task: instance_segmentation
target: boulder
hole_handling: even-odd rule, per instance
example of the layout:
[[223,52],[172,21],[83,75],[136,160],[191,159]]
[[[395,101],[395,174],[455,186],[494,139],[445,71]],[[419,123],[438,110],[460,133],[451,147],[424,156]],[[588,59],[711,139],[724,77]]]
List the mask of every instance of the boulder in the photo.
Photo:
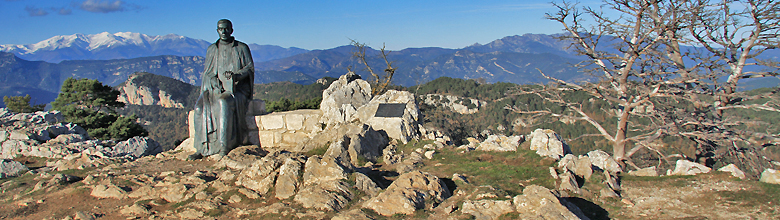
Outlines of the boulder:
[[326,182],[336,180],[347,180],[347,173],[344,168],[339,165],[333,157],[328,157],[312,156],[314,157],[309,157],[305,164],[305,168],[303,176],[303,181],[304,185],[309,185],[317,183]]
[[297,188],[299,184],[299,175],[302,165],[299,161],[289,158],[284,161],[283,165],[279,168],[279,174],[276,181],[275,190],[275,197],[279,199],[286,199],[294,195]]
[[328,180],[320,182],[305,184],[294,197],[293,201],[301,204],[305,208],[311,208],[326,211],[338,211],[347,206],[354,196],[348,183],[344,180],[338,179]]
[[284,158],[279,156],[279,152],[274,152],[256,161],[249,167],[241,171],[237,178],[235,185],[243,186],[260,194],[265,194],[273,187],[276,179],[277,170],[284,160]]
[[109,183],[105,184],[102,184],[94,186],[90,195],[99,198],[104,198],[123,199],[127,198],[127,192],[124,190],[113,184]]
[[765,169],[767,170],[763,171],[759,180],[761,182],[763,182],[773,184],[780,184],[780,172],[776,171],[778,170],[770,169]]
[[530,150],[536,150],[537,155],[551,157],[557,159],[561,158],[566,154],[571,154],[571,151],[569,147],[565,142],[558,134],[551,130],[547,129],[535,129],[529,136],[530,141],[531,139]]
[[536,185],[532,185],[525,188],[522,195],[515,196],[513,199],[513,203],[517,212],[520,213],[519,218],[522,219],[588,219],[577,207],[565,201],[560,200],[548,189],[544,187]]
[[507,213],[513,212],[515,208],[510,200],[479,200],[475,201],[467,200],[464,201],[461,209],[463,214],[469,214],[475,216],[476,219],[481,220],[496,219],[500,216]]
[[733,164],[729,164],[729,165],[722,167],[719,169],[717,170],[723,172],[728,172],[732,174],[732,176],[742,179],[746,179],[746,176],[744,172],[740,170],[737,166]]
[[668,174],[669,175],[695,175],[701,173],[709,173],[712,169],[701,164],[693,162],[686,160],[678,160],[676,163],[675,169]]
[[[389,138],[401,140],[404,144],[413,138],[419,137],[418,121],[420,115],[419,108],[414,98],[413,94],[407,91],[388,90],[387,92],[370,100],[370,102],[357,109],[357,115],[361,123],[367,124],[376,130],[385,132]],[[403,114],[399,117],[374,117],[380,104],[389,104],[387,103],[405,104]]]
[[377,195],[381,190],[382,189],[378,187],[376,183],[363,173],[356,172],[351,175],[354,175],[355,179],[355,187],[368,195],[373,196]]
[[0,178],[4,178],[17,176],[22,174],[28,171],[28,168],[24,165],[17,161],[15,161],[8,159],[4,159],[0,160]]
[[54,111],[40,111],[33,113],[32,117],[29,120],[30,122],[39,124],[46,123],[56,123],[64,121],[64,120],[63,116],[61,112],[56,110]]
[[508,137],[504,135],[489,135],[488,138],[477,146],[476,150],[487,151],[516,151],[518,146],[522,142],[523,138],[522,136],[510,136]]
[[585,179],[590,179],[590,178],[593,173],[592,166],[592,164],[589,157],[587,156],[579,156],[578,159],[574,160],[575,162],[574,169],[572,170],[576,175],[584,178]]
[[593,166],[597,167],[602,170],[612,173],[617,173],[622,171],[618,163],[607,153],[601,150],[595,150],[587,153],[588,156]]
[[154,155],[162,152],[162,148],[159,143],[150,138],[146,137],[140,137],[136,136],[125,141],[120,142],[115,145],[113,149],[109,154],[114,157],[119,157],[127,155],[132,157],[137,158],[150,155]]
[[629,171],[628,174],[632,176],[658,176],[655,165],[650,167],[642,168],[643,169]]
[[357,120],[356,114],[358,109],[370,101],[372,97],[370,84],[351,71],[332,83],[327,89],[323,91],[323,99],[320,105],[320,109],[323,113],[321,122],[330,126],[340,124],[349,123]]
[[[416,210],[425,208],[432,208],[436,206],[447,198],[451,196],[450,191],[439,178],[430,174],[419,171],[413,171],[401,175],[383,192],[363,204],[363,208],[371,209],[383,216],[391,216],[395,214],[404,214],[409,215],[413,214]],[[426,207],[426,204],[431,206]]]
[[571,172],[565,172],[559,175],[560,183],[558,187],[559,190],[567,190],[574,193],[580,194],[580,189],[575,177],[574,176]]

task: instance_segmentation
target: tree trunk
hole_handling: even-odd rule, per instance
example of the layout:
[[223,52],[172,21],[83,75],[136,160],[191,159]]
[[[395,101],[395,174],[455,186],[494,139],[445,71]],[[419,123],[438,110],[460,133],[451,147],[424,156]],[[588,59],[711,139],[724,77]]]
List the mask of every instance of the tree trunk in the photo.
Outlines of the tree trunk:
[[623,166],[623,162],[625,159],[625,153],[627,130],[628,120],[632,109],[630,106],[626,105],[623,110],[619,114],[619,118],[613,146],[613,156],[616,161]]

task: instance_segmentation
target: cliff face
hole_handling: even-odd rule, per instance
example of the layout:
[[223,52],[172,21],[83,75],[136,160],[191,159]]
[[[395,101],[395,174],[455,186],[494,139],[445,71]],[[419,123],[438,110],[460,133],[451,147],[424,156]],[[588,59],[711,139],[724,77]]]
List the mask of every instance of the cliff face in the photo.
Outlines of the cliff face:
[[147,80],[148,73],[137,73],[131,75],[125,83],[119,85],[116,89],[120,91],[120,96],[118,97],[118,101],[133,105],[157,105],[168,108],[184,108],[186,100],[180,100],[181,98],[174,97],[173,93],[180,92],[182,91],[170,91],[162,90],[168,88],[161,86],[157,86],[154,84],[146,83],[141,80]]

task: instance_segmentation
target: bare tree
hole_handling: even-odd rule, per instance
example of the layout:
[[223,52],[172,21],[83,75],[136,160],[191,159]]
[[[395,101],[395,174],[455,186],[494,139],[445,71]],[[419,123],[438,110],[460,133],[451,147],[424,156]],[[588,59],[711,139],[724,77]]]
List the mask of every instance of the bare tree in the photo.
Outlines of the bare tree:
[[[649,142],[667,135],[688,137],[711,151],[718,145],[734,145],[733,140],[746,140],[744,134],[756,134],[746,130],[735,129],[742,121],[724,118],[724,110],[732,108],[748,108],[777,111],[779,101],[773,93],[747,97],[737,91],[739,79],[778,76],[778,62],[756,59],[764,52],[778,47],[779,15],[780,3],[773,1],[726,1],[714,3],[707,0],[674,1],[654,0],[605,0],[599,9],[587,7],[580,9],[570,2],[553,3],[559,10],[545,17],[561,23],[568,34],[561,38],[571,42],[574,50],[588,59],[578,65],[582,71],[598,77],[598,81],[590,83],[575,83],[554,78],[542,73],[552,83],[535,89],[528,87],[513,92],[520,94],[535,94],[550,102],[566,107],[575,115],[547,110],[530,110],[515,106],[507,106],[518,113],[543,114],[585,121],[594,126],[602,136],[612,143],[613,155],[618,161],[632,164],[629,158],[640,149],[646,148],[664,156],[659,150],[650,147]],[[583,109],[583,103],[566,100],[564,94],[568,91],[582,91],[609,103],[615,122],[597,121]],[[747,98],[763,98],[770,101],[760,104],[741,104]],[[747,66],[764,66],[763,71],[746,71]],[[654,111],[636,111],[643,106],[652,106]],[[643,119],[643,123],[634,123],[635,119]],[[591,25],[585,25],[586,19],[590,19]],[[725,74],[727,81],[720,83]],[[602,125],[615,124],[612,128]]]
[[[392,67],[392,61],[388,61],[387,54],[390,52],[385,50],[385,46],[384,43],[380,51],[380,57],[385,61],[386,67],[384,70],[384,74],[380,75],[374,72],[374,71],[368,63],[366,52],[366,44],[359,42],[355,40],[351,40],[351,45],[354,46],[355,51],[352,52],[352,57],[357,59],[365,65],[365,70],[371,74],[373,78],[370,82],[372,86],[372,95],[376,95],[381,94],[385,92],[392,81],[392,78],[395,72],[396,68]],[[348,71],[352,72],[351,67],[348,67]]]

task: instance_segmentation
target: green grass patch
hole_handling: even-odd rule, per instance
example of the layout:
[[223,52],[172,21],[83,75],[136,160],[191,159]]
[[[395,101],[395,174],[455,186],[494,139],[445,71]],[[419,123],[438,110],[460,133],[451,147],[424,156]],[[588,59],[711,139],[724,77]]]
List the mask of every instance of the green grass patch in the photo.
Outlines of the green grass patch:
[[550,188],[554,188],[555,180],[549,175],[549,167],[554,165],[555,160],[541,157],[529,150],[521,150],[514,152],[489,152],[475,151],[463,153],[459,153],[457,149],[442,149],[436,154],[432,160],[426,161],[424,166],[421,169],[441,177],[450,177],[454,173],[465,174],[472,185],[490,185],[494,187],[505,191],[511,196],[519,194],[522,190],[522,185],[529,185],[534,184]]
[[327,151],[327,150],[331,143],[329,142],[324,145],[319,147],[317,147],[309,151],[304,153],[307,157],[311,157],[316,155],[320,156],[324,155]]
[[407,144],[398,145],[397,151],[399,151],[398,153],[399,155],[401,151],[405,154],[411,153],[413,151],[418,148],[424,148],[422,147],[428,144],[433,144],[433,140],[421,140],[415,139],[405,143]]
[[780,202],[780,185],[757,182],[755,188],[746,190],[730,191],[720,191],[716,193],[728,201],[739,202],[745,207],[752,207],[760,205],[765,204],[772,206],[777,206]]

